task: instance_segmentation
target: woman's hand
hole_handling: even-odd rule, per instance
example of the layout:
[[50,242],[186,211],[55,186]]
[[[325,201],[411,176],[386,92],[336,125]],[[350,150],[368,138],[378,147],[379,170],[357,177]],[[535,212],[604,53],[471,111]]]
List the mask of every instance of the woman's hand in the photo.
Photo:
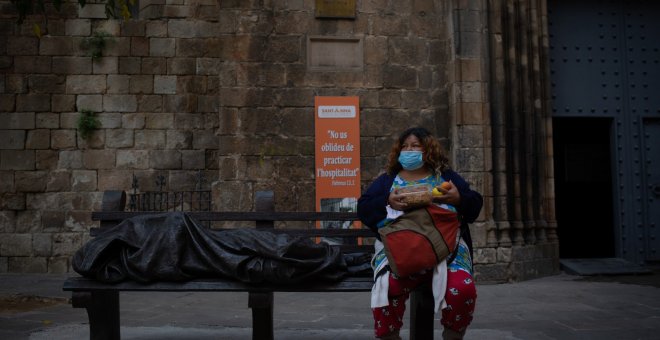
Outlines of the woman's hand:
[[398,189],[394,189],[390,194],[388,198],[388,203],[392,209],[402,211],[406,209],[407,207],[407,203],[403,202],[404,195],[398,193]]
[[448,182],[443,182],[449,184],[449,188],[444,188],[441,186],[436,186],[437,190],[443,194],[440,196],[435,196],[433,199],[435,202],[449,204],[455,207],[459,206],[461,201],[461,197],[459,192],[456,186],[450,181]]

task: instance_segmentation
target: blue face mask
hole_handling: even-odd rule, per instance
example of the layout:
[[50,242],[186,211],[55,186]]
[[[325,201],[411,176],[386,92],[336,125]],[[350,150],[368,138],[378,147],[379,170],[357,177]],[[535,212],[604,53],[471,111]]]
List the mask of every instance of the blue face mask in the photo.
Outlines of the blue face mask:
[[422,167],[424,163],[423,160],[423,155],[422,151],[401,151],[398,160],[399,162],[405,170],[416,170]]

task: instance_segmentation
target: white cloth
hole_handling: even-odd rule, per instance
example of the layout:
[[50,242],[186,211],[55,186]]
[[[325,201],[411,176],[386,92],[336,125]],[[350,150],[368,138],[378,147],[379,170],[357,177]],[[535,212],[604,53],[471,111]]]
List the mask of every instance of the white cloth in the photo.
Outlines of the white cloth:
[[371,295],[371,308],[376,308],[385,306],[389,305],[388,295],[389,285],[389,270],[382,275],[378,276],[372,288]]
[[438,264],[434,269],[432,281],[432,290],[434,298],[434,312],[437,313],[440,309],[444,309],[447,305],[445,299],[445,294],[447,287],[447,263],[446,259]]

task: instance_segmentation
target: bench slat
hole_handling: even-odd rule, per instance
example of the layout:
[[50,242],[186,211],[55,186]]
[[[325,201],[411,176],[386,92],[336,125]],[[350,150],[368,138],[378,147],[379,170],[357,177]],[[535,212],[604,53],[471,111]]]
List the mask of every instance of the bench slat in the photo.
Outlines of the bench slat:
[[82,277],[71,277],[66,280],[63,286],[63,291],[170,291],[174,292],[179,291],[191,291],[206,292],[210,291],[225,292],[258,292],[357,292],[370,291],[373,284],[372,277],[350,277],[338,282],[307,282],[296,284],[281,285],[267,284],[249,284],[238,281],[217,279],[198,279],[181,282],[157,282],[146,284],[131,281],[127,281],[116,284],[105,283]]
[[[198,221],[351,221],[358,220],[357,214],[349,212],[185,212]],[[124,219],[141,215],[156,214],[161,214],[165,212],[151,211],[137,211],[133,212],[123,211],[96,211],[92,213],[92,220],[99,221],[120,221]]]

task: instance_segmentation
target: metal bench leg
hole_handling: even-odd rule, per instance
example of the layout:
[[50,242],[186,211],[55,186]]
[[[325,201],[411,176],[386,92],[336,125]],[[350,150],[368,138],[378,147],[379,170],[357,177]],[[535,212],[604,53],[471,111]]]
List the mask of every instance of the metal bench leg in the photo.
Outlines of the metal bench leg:
[[86,308],[88,316],[90,328],[90,340],[116,340],[120,339],[120,325],[119,302],[119,292],[107,291],[109,292],[74,292],[72,295],[72,304],[74,308]]
[[415,290],[411,294],[410,325],[410,339],[413,340],[432,340],[434,335],[433,331],[434,325],[434,301],[433,294],[430,287],[421,287]]
[[272,292],[258,293],[254,292],[250,292],[249,295],[248,307],[252,309],[252,313],[253,325],[252,323],[253,340],[274,340],[273,323],[273,306],[274,298]]

